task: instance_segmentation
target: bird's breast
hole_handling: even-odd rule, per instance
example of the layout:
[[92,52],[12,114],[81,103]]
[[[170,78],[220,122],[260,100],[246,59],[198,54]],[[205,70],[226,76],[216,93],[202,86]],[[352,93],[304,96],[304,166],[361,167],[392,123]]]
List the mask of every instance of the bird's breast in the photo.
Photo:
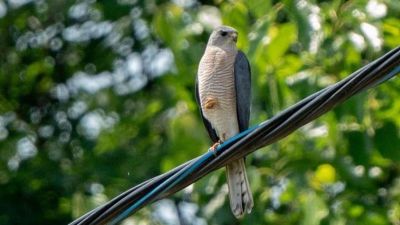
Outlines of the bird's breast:
[[200,61],[198,73],[198,87],[202,110],[204,115],[215,129],[226,127],[228,123],[237,123],[236,108],[236,100],[234,72],[234,64],[237,51],[235,50],[227,51],[219,48],[207,47],[205,53]]
[[224,107],[226,105],[234,105],[235,101],[234,68],[234,62],[237,51],[227,51],[217,48],[212,48],[208,47],[200,62],[198,74],[199,88],[199,93],[203,109],[212,109],[219,105],[220,107]]

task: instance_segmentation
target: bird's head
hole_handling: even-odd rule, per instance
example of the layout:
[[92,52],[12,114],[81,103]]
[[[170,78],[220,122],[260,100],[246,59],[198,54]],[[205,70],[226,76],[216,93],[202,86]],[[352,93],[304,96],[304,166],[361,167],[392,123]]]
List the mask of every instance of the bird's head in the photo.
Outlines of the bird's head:
[[210,36],[208,43],[208,45],[224,48],[232,48],[236,47],[237,37],[238,37],[238,33],[234,28],[227,26],[220,26],[215,29],[214,30]]

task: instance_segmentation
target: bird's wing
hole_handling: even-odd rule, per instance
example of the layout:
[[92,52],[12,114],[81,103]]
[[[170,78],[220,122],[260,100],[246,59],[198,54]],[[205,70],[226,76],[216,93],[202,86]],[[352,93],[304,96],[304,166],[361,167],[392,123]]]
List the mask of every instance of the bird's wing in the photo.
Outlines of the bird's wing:
[[247,129],[249,125],[250,110],[251,98],[251,72],[250,65],[247,59],[245,54],[239,50],[236,56],[234,67],[234,71],[236,98],[236,103],[238,123],[240,132]]
[[210,122],[204,117],[201,107],[201,103],[199,93],[198,83],[198,79],[196,76],[195,89],[195,95],[197,104],[198,104],[202,119],[205,126],[210,137],[213,142],[215,142],[219,141],[219,137],[218,137],[216,132],[213,128]]

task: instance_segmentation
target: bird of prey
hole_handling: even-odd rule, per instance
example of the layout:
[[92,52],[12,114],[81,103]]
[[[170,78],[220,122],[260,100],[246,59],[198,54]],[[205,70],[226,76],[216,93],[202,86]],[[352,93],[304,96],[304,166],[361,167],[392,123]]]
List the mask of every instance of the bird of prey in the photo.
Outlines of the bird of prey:
[[[242,131],[247,129],[249,124],[250,105],[251,97],[251,75],[249,63],[244,53],[237,49],[236,45],[238,33],[234,28],[226,26],[220,26],[215,29],[210,36],[204,53],[199,64],[196,82],[196,97],[197,103],[200,107],[201,115],[205,126],[211,139],[215,143],[211,149],[215,149],[216,146]],[[246,172],[244,158],[230,163],[226,166],[226,171],[229,190],[230,206],[235,217],[239,218],[243,216],[245,212],[250,213],[253,206],[253,199]]]

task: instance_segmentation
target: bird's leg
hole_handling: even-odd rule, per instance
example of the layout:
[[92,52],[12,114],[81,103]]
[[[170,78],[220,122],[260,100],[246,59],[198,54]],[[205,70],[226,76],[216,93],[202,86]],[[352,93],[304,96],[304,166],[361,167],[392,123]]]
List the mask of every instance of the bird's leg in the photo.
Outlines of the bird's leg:
[[216,156],[217,155],[216,152],[217,147],[221,144],[223,143],[221,142],[223,141],[219,140],[217,142],[212,145],[209,149],[209,151],[210,151]]
[[223,141],[219,140],[217,142],[213,144],[210,148],[210,150],[215,151],[217,147],[221,144],[223,143],[221,142]]

